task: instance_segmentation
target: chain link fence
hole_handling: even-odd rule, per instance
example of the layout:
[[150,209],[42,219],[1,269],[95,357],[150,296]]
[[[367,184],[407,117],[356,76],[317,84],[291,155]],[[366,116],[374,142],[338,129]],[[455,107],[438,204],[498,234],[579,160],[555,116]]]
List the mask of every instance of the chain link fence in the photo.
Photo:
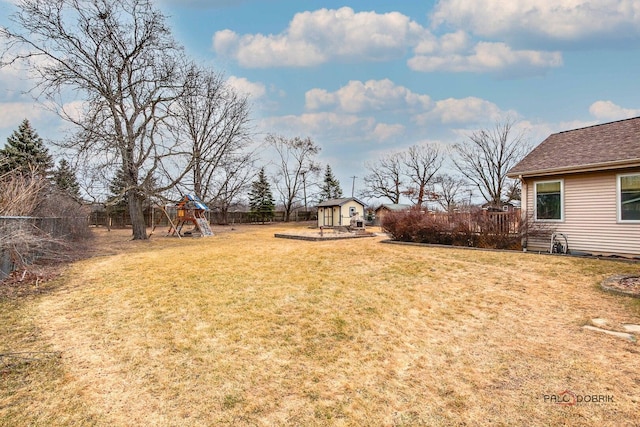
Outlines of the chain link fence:
[[12,271],[32,263],[40,257],[59,254],[57,250],[62,246],[69,245],[66,241],[82,232],[87,228],[87,217],[39,217],[17,216],[0,216],[0,280],[6,278]]

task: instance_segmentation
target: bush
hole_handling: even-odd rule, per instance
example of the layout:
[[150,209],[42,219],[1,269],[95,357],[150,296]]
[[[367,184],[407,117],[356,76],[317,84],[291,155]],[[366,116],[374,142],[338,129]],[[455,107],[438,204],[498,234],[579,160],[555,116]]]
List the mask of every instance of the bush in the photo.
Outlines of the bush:
[[0,269],[7,275],[12,269],[25,268],[37,258],[43,258],[54,261],[66,260],[72,247],[71,243],[85,240],[91,236],[88,224],[88,213],[84,207],[71,196],[59,190],[41,175],[33,172],[30,174],[10,173],[0,177],[0,216],[9,217],[0,220]]
[[42,195],[37,208],[33,213],[34,216],[49,220],[50,226],[45,231],[52,236],[75,242],[84,240],[92,236],[89,226],[88,220],[90,213],[89,207],[83,205],[66,193],[55,188],[49,187],[48,191]]
[[422,243],[445,243],[448,226],[437,220],[432,215],[426,214],[417,209],[410,209],[410,210],[399,212],[391,212],[385,215],[382,222],[382,227],[386,232],[390,233],[395,240]]

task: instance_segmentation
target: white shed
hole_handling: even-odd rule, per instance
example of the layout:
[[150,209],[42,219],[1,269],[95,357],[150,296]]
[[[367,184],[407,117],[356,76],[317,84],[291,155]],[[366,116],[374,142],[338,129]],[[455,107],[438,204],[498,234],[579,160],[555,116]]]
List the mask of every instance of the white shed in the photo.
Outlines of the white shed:
[[327,200],[322,202],[317,206],[318,210],[318,227],[327,227],[350,226],[352,216],[358,215],[361,219],[365,217],[365,204],[357,199],[352,197],[350,198],[343,198]]

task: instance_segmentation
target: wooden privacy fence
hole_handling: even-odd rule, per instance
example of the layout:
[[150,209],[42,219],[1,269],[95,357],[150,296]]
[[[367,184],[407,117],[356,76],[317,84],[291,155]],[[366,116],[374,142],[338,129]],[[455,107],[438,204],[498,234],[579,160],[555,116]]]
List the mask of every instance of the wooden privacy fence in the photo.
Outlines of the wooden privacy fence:
[[467,227],[470,232],[477,233],[516,234],[520,231],[521,215],[519,210],[508,212],[496,212],[481,210],[476,211],[448,213],[449,212],[432,212],[424,213],[433,221],[450,229],[461,225]]
[[[105,210],[96,210],[90,214],[89,224],[93,226],[100,226],[118,228],[125,228],[131,225],[128,211],[122,210],[109,212]],[[244,224],[256,222],[260,222],[252,212],[241,211],[228,211],[225,215],[218,211],[209,211],[204,214],[211,224]],[[150,207],[144,210],[145,221],[148,227],[159,226],[169,226],[167,218],[160,207]],[[317,213],[315,210],[305,211],[294,211],[291,215],[290,220],[295,222],[300,221],[311,221],[317,219]],[[285,214],[283,211],[275,211],[271,222],[283,222]]]

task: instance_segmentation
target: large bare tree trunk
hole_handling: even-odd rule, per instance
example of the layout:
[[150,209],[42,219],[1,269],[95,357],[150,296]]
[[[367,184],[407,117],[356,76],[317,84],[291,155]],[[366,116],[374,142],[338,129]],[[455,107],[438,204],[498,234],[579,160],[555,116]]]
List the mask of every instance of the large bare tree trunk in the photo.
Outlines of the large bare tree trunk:
[[[187,173],[188,168],[181,172],[175,168],[175,157],[182,155],[190,156],[180,146],[180,141],[167,138],[169,116],[176,100],[181,98],[187,89],[183,84],[186,64],[183,51],[173,38],[165,17],[150,0],[30,0],[16,3],[17,11],[12,17],[13,26],[0,28],[0,35],[11,49],[0,49],[0,61],[2,65],[25,61],[36,77],[38,92],[65,119],[77,126],[78,132],[61,145],[75,151],[87,166],[115,174],[115,166],[122,162],[135,239],[147,239],[142,208],[144,198],[171,188]],[[70,89],[74,99],[82,103],[82,108],[69,110],[66,95]]]
[[146,225],[143,208],[143,197],[135,191],[130,191],[127,196],[133,232],[133,239],[138,240],[147,239],[148,237],[146,230]]

